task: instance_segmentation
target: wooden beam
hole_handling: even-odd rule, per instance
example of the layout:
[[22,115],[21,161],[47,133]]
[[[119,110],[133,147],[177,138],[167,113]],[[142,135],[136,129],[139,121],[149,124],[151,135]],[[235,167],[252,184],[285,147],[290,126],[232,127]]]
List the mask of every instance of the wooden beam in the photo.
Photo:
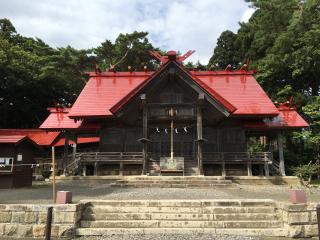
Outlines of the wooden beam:
[[224,158],[222,161],[222,177],[225,178],[226,176],[225,162]]
[[98,176],[98,163],[97,160],[94,164],[94,176]]
[[52,171],[53,169],[52,176],[52,185],[53,199],[53,203],[56,203],[56,187],[55,172],[55,148],[56,147],[52,146]]
[[287,175],[285,173],[284,157],[283,150],[283,137],[281,132],[278,132],[277,137],[278,146],[279,156],[280,167],[279,171],[280,169],[280,174],[283,176]]
[[248,176],[252,176],[252,165],[250,159],[247,163],[247,170]]
[[265,175],[266,177],[270,176],[269,169],[269,167],[268,162],[266,162],[264,163]]
[[68,131],[65,131],[65,135],[64,133],[65,139],[64,150],[63,161],[64,175],[68,174],[67,173],[66,171],[68,170],[66,168],[68,164],[68,152],[69,142],[70,136]]
[[[147,140],[148,138],[148,110],[146,102],[146,94],[142,94],[141,96],[142,108],[142,112],[143,132],[143,139]],[[143,162],[142,171],[142,175],[145,175],[146,173],[147,156],[148,146],[148,142],[146,141],[142,141],[143,147]]]
[[202,104],[204,100],[204,94],[199,94],[198,102],[197,107],[197,118],[196,116],[197,122],[197,153],[198,167],[199,175],[203,175],[203,134],[202,115]]

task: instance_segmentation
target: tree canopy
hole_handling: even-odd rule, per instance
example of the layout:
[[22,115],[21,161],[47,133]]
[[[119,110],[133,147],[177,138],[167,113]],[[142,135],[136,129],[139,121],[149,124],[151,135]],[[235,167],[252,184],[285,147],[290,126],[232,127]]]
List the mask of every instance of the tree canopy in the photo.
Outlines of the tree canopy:
[[2,116],[0,119],[0,128],[27,128],[38,127],[48,114],[46,110],[47,106],[53,106],[58,103],[66,105],[73,103],[87,80],[84,74],[87,71],[93,71],[96,64],[103,70],[110,68],[111,65],[116,65],[115,70],[126,70],[129,65],[136,69],[143,69],[144,65],[151,69],[157,68],[157,63],[149,56],[148,51],[155,49],[149,41],[147,37],[148,33],[144,32],[134,32],[130,34],[120,34],[113,44],[109,39],[102,43],[98,47],[91,49],[83,49],[79,50],[69,46],[62,48],[52,48],[40,39],[29,38],[20,35],[12,24],[9,19],[0,19],[0,109]]
[[[320,50],[319,46],[320,38],[320,0],[246,0],[255,11],[247,23],[240,23],[240,27],[236,34],[227,30],[220,35],[215,48],[208,67],[213,65],[217,68],[224,69],[229,63],[235,68],[239,68],[241,64],[249,59],[251,63],[250,68],[257,70],[256,78],[274,101],[283,102],[288,100],[292,95],[295,104],[302,115],[307,119],[310,124],[310,129],[300,132],[296,132],[287,136],[287,141],[296,140],[290,150],[296,153],[289,158],[296,158],[296,164],[299,162],[314,160],[319,160],[320,128],[319,118],[320,70]],[[297,147],[302,144],[303,148]]]

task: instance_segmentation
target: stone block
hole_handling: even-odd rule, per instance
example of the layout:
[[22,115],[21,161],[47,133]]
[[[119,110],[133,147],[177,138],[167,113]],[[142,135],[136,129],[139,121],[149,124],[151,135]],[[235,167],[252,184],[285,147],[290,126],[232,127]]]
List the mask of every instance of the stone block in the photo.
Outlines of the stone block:
[[53,222],[56,223],[75,223],[76,221],[76,212],[55,212],[53,216]]
[[288,214],[288,224],[299,225],[300,225],[304,224],[309,223],[309,213],[307,212],[293,212]]
[[59,237],[63,237],[70,238],[74,236],[75,234],[75,229],[73,225],[59,225]]
[[12,236],[16,234],[18,226],[17,224],[6,224],[4,230],[4,235],[8,236]]
[[288,236],[286,237],[294,238],[303,237],[304,235],[303,226],[298,226],[300,225],[294,226],[292,225],[288,227]]
[[312,224],[314,225],[304,225],[304,237],[311,237],[318,236],[318,225],[316,224]]
[[24,220],[25,212],[12,212],[12,217],[11,222],[14,223],[24,223]]
[[59,236],[59,225],[54,225],[56,224],[52,225],[51,232],[51,236],[55,238],[58,238]]
[[31,237],[32,235],[32,225],[25,225],[19,224],[15,235],[22,238],[25,237]]
[[30,205],[18,204],[8,204],[7,206],[6,204],[6,209],[4,209],[8,211],[19,212],[26,211],[30,211],[32,210]]
[[291,189],[293,190],[289,190],[289,194],[290,202],[294,204],[303,204],[307,203],[307,201],[306,192],[304,190],[298,189]]
[[54,207],[54,211],[58,211],[67,212],[71,211],[74,212],[78,210],[78,205],[76,204],[64,204],[62,205],[55,205]]
[[319,221],[317,219],[317,215],[316,211],[310,211],[310,222],[311,224],[315,224]]
[[38,215],[38,222],[39,224],[46,223],[47,219],[47,212],[39,212]]
[[1,211],[0,214],[0,223],[7,223],[11,222],[11,219],[12,213],[8,211]]
[[4,235],[5,229],[5,224],[1,223],[0,224],[0,236]]
[[57,192],[56,203],[59,204],[68,204],[72,203],[72,193],[69,191],[59,191]]
[[284,204],[283,206],[283,210],[290,212],[296,212],[307,211],[307,205],[305,204]]
[[31,211],[36,212],[47,212],[49,207],[51,207],[54,205],[44,205],[40,204],[42,205],[32,205],[31,207]]
[[43,237],[45,234],[45,225],[41,224],[37,224],[39,225],[33,225],[32,229],[32,233],[33,237]]
[[38,219],[38,212],[26,212],[24,216],[24,222],[27,223],[37,223]]

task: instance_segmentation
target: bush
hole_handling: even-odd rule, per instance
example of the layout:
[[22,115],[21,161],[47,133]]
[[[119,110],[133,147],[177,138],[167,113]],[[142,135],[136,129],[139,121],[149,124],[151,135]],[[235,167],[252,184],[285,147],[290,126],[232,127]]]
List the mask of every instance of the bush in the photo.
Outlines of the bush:
[[41,173],[42,176],[46,179],[50,177],[51,175],[51,171],[47,170],[43,170]]
[[301,165],[297,167],[293,167],[292,169],[294,174],[295,175],[305,180],[309,180],[307,181],[310,182],[315,174],[319,174],[320,170],[320,166],[319,163],[313,163],[309,162],[311,163],[305,165]]

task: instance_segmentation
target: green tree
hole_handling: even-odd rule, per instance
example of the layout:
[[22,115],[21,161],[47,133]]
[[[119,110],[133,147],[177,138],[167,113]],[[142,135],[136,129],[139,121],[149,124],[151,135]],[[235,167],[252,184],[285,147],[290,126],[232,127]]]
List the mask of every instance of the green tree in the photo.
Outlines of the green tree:
[[213,56],[209,59],[208,67],[216,69],[225,69],[229,64],[234,67],[236,68],[241,64],[238,58],[237,57],[237,50],[235,46],[235,43],[237,36],[236,34],[232,32],[227,30],[222,33],[219,38],[218,38],[216,47],[215,47]]
[[147,37],[148,33],[146,32],[140,32],[134,31],[133,33],[127,34],[120,34],[117,38],[113,44],[110,40],[107,40],[93,50],[96,55],[97,61],[102,69],[110,69],[110,67],[115,66],[115,69],[119,71],[127,71],[129,65],[135,70],[142,70],[145,65],[150,69],[155,69],[159,64],[150,56],[149,51],[152,50],[156,50],[149,41]]

